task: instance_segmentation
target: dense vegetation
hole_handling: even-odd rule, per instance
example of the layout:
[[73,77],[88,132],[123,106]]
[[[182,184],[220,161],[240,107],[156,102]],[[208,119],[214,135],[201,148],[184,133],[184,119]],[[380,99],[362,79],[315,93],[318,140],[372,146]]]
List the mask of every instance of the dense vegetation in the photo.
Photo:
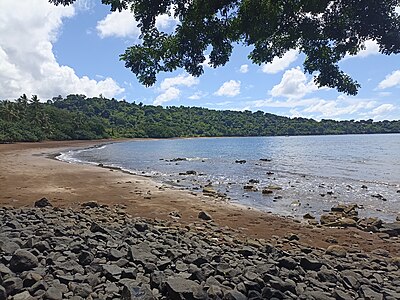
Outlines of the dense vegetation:
[[64,99],[60,96],[43,103],[34,95],[30,100],[24,95],[14,101],[0,101],[0,142],[55,140],[137,137],[167,138],[175,137],[210,136],[259,136],[282,135],[302,135],[378,133],[400,133],[400,121],[389,121],[375,122],[371,120],[351,121],[342,121],[326,120],[316,121],[312,119],[283,117],[260,111],[255,112],[219,111],[196,107],[166,107],[139,104],[100,97],[88,98],[82,95],[69,95]]
[[[184,68],[186,72],[196,77],[203,73],[202,64],[209,53],[210,64],[214,67],[224,66],[229,61],[235,44],[248,45],[249,53],[248,58],[255,64],[269,63],[276,57],[281,57],[289,50],[296,49],[305,54],[304,67],[305,72],[315,75],[315,81],[318,86],[328,86],[348,94],[356,94],[360,85],[339,67],[339,62],[347,55],[353,55],[364,49],[366,40],[375,40],[378,44],[380,53],[388,55],[400,53],[400,17],[396,10],[400,4],[399,0],[234,0],[215,1],[194,0],[102,0],[102,4],[109,5],[112,11],[130,10],[135,18],[141,31],[140,41],[129,47],[120,57],[128,68],[135,74],[140,82],[147,86],[155,83],[157,74],[161,72],[170,72],[179,68]],[[163,14],[172,14],[180,22],[170,33],[158,30],[156,19]],[[70,5],[77,0],[48,0],[55,4]]]

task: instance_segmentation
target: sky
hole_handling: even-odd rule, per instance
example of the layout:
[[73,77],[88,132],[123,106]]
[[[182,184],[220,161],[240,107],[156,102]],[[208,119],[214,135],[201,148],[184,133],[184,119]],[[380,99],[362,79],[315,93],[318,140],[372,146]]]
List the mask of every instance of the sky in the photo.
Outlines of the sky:
[[[347,57],[340,62],[340,67],[362,85],[357,96],[349,96],[339,93],[335,89],[319,88],[313,83],[313,76],[303,73],[304,55],[293,49],[280,58],[275,58],[272,63],[259,66],[254,64],[247,58],[250,49],[237,44],[230,60],[225,66],[214,69],[204,63],[204,74],[197,78],[191,76],[183,70],[159,74],[155,85],[148,88],[141,85],[119,57],[129,46],[139,42],[139,32],[132,14],[128,11],[121,12],[110,12],[110,7],[102,4],[97,0],[78,0],[72,7],[55,6],[44,0],[0,0],[0,99],[14,100],[24,93],[30,96],[36,94],[43,102],[58,95],[83,94],[92,97],[101,95],[131,102],[167,106],[196,106],[219,110],[262,111],[284,116],[312,118],[318,120],[324,119],[347,120],[353,119],[400,120],[400,108],[398,98],[400,87],[400,55],[387,56],[379,54],[376,42],[367,40],[366,48],[357,55]],[[170,32],[178,22],[165,14],[159,17],[156,24],[160,30]]]

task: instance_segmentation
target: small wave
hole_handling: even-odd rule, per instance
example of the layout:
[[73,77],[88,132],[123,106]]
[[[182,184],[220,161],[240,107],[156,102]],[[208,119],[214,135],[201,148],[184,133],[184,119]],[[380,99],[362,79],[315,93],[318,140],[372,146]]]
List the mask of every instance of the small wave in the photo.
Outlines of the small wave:
[[204,161],[208,160],[208,158],[194,157],[177,157],[179,158],[165,159],[161,159],[159,160],[163,160],[167,162],[174,162],[191,161]]
[[185,159],[188,161],[203,161],[208,160],[207,158],[195,157],[190,157]]
[[95,150],[101,150],[107,147],[109,145],[107,144],[102,144],[100,145],[95,145],[91,147],[81,149],[71,150],[70,150],[66,152],[61,152],[60,155],[56,156],[55,159],[66,162],[70,163],[91,164],[98,164],[98,163],[90,161],[86,161],[76,158],[77,155],[84,152],[87,152]]
[[106,145],[100,145],[98,146],[97,146],[90,148],[86,149],[89,150],[93,150],[91,149],[101,150],[106,148],[108,146]]
[[133,170],[133,169],[126,168],[120,167],[115,167],[118,168],[123,172],[129,173],[129,174],[142,176],[149,177],[164,176],[167,174],[162,174],[159,172],[150,170],[146,171]]
[[71,151],[73,150],[66,152],[61,152],[57,157],[56,155],[55,159],[65,162],[70,163],[85,163],[85,162],[81,160],[74,157],[74,153],[76,153],[76,151]]
[[90,147],[82,149],[74,150],[71,151],[75,153],[79,154],[77,153],[87,152],[95,150],[100,150],[104,149],[109,145],[105,144],[101,144],[103,145],[97,145]]

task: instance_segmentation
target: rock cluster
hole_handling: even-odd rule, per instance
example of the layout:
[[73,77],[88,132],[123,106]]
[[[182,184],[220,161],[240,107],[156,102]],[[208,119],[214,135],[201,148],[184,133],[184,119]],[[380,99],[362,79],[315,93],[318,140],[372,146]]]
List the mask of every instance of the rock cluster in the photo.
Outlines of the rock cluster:
[[390,236],[400,236],[400,223],[398,219],[396,222],[390,223],[385,223],[380,219],[375,217],[363,218],[359,218],[357,209],[360,207],[356,204],[339,204],[331,208],[331,213],[321,215],[320,220],[321,225],[333,227],[356,227],[361,230],[371,232],[379,232],[387,234]]
[[0,299],[152,299],[351,299],[400,299],[400,258],[381,254],[376,255],[346,250],[338,245],[331,246],[327,250],[302,247],[297,238],[290,238],[291,250],[285,251],[262,240],[249,240],[245,242],[234,238],[230,229],[217,226],[213,221],[201,222],[181,227],[172,222],[132,218],[125,214],[122,207],[106,207],[90,201],[77,211],[46,206],[42,208],[0,208]]

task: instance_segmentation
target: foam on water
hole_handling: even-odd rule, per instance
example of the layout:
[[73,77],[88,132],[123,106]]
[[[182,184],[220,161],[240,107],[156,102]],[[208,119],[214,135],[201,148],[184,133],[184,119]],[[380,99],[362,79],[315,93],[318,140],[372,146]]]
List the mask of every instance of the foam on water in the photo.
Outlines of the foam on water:
[[[364,205],[365,209],[360,211],[360,215],[377,216],[387,220],[392,220],[400,210],[400,193],[396,193],[400,186],[400,170],[398,150],[400,146],[400,135],[365,135],[355,136],[275,137],[165,140],[154,140],[127,142],[63,153],[59,158],[71,162],[87,162],[115,167],[134,174],[153,177],[157,181],[197,191],[210,183],[218,192],[225,193],[235,202],[284,215],[293,215],[299,217],[308,211],[318,216],[337,203],[358,203]],[[269,184],[281,187],[270,196],[261,195],[261,189]],[[261,182],[255,185],[259,192],[250,192],[243,189],[250,179],[256,179]],[[188,170],[196,171],[197,175],[181,176]],[[245,164],[236,164],[235,160],[246,160]],[[384,200],[372,196],[381,195]],[[368,189],[360,188],[367,184]],[[269,160],[261,162],[261,158]],[[275,196],[282,197],[274,200]]]

